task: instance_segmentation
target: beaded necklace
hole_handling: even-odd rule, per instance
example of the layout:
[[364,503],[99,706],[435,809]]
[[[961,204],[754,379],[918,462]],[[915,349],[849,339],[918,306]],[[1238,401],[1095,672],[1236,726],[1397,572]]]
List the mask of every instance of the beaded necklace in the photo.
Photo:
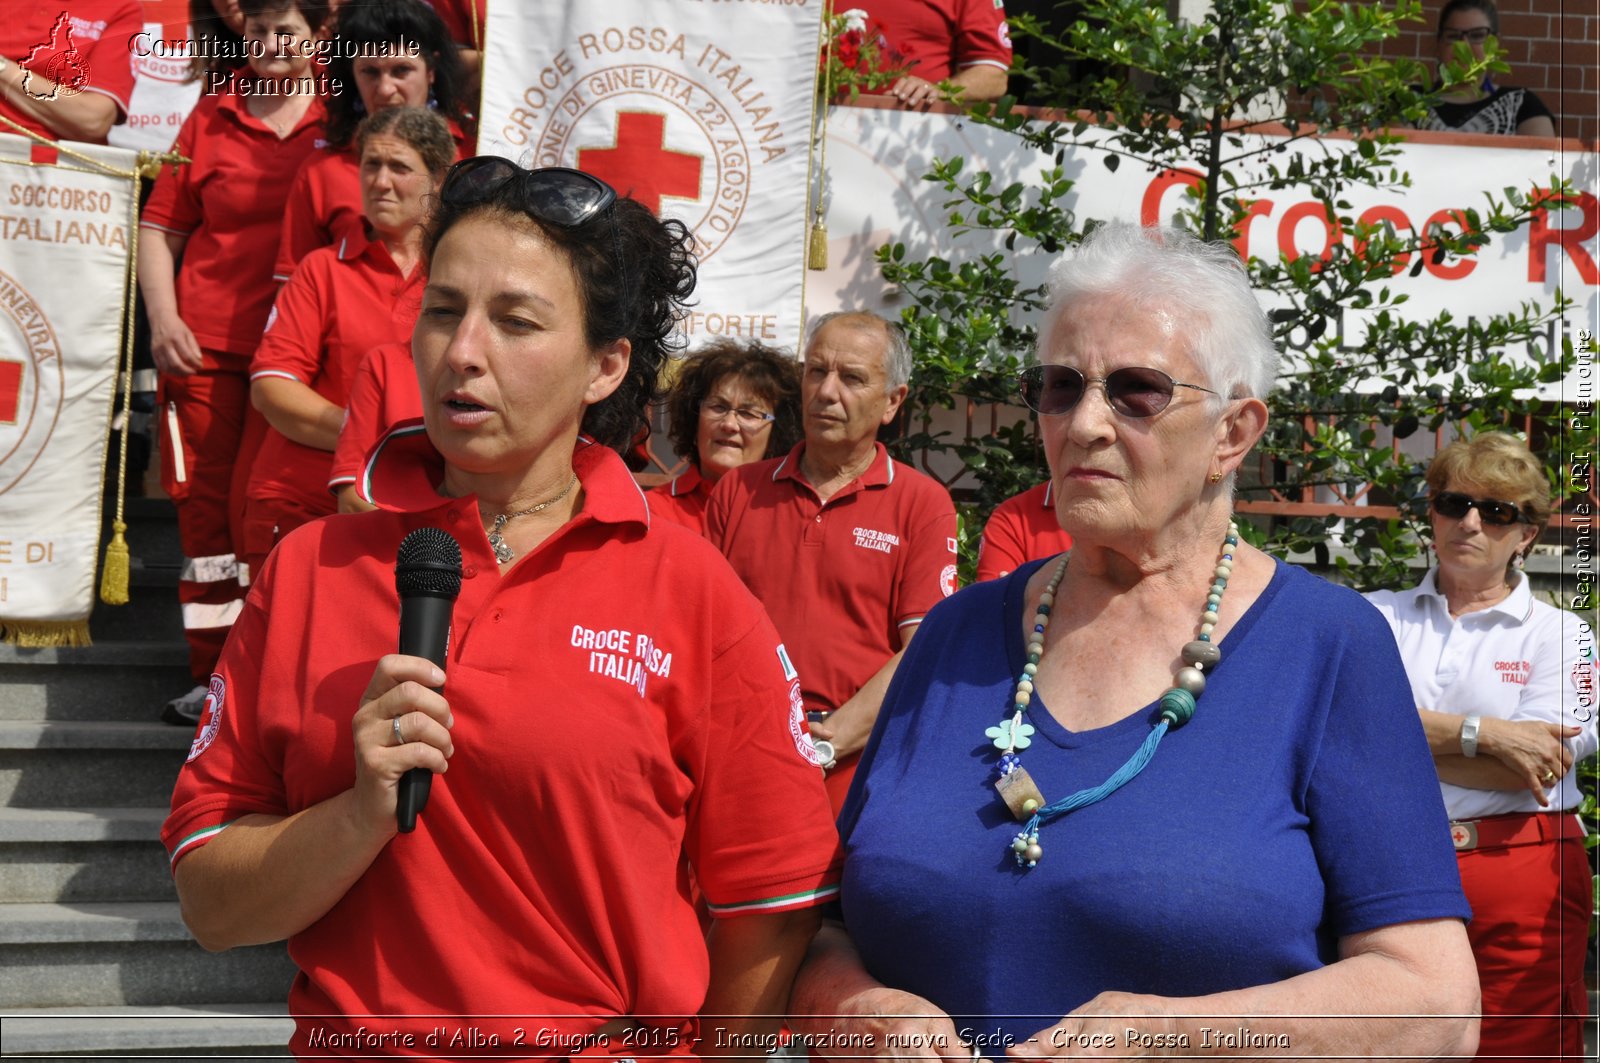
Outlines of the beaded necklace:
[[1026,662],[1016,683],[1009,716],[985,732],[1000,753],[994,786],[1015,819],[1026,825],[1013,837],[1010,848],[1018,866],[1034,868],[1044,853],[1039,843],[1039,829],[1054,819],[1105,798],[1136,776],[1149,762],[1164,734],[1185,724],[1195,713],[1196,700],[1206,687],[1205,669],[1214,670],[1221,658],[1220,649],[1211,642],[1222,597],[1233,569],[1234,550],[1239,541],[1237,524],[1231,519],[1202,615],[1197,638],[1184,646],[1181,655],[1186,664],[1175,672],[1174,685],[1159,697],[1160,714],[1148,737],[1130,759],[1100,786],[1082,790],[1050,805],[1022,765],[1019,751],[1028,747],[1037,729],[1026,721],[1052,608],[1071,556],[1064,553],[1040,599],[1026,651]]

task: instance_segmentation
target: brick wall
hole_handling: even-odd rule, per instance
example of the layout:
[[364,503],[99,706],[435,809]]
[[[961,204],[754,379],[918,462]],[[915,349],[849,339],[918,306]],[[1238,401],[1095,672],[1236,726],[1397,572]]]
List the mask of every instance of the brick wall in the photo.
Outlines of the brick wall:
[[[1500,44],[1511,72],[1496,78],[1500,83],[1533,89],[1555,114],[1557,134],[1592,144],[1600,139],[1600,4],[1595,0],[1496,0],[1500,15]],[[1434,56],[1436,15],[1444,0],[1424,0],[1428,25],[1417,24],[1385,48],[1385,55],[1421,58],[1431,65]]]

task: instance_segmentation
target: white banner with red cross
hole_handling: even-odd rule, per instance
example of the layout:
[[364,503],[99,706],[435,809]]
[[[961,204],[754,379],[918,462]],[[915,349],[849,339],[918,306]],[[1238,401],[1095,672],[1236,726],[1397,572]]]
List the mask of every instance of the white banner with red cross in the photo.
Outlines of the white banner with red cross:
[[564,0],[537,4],[489,5],[479,148],[532,167],[571,166],[594,174],[661,215],[682,221],[692,231],[699,262],[697,303],[684,325],[691,346],[713,335],[731,335],[796,346],[801,326],[807,206],[807,164],[823,0],[787,0],[781,3],[715,3],[704,0]]
[[129,278],[130,223],[135,207],[134,152],[113,148],[63,143],[56,162],[35,162],[31,142],[21,136],[0,134],[0,637],[27,645],[86,643],[99,548],[102,487]]

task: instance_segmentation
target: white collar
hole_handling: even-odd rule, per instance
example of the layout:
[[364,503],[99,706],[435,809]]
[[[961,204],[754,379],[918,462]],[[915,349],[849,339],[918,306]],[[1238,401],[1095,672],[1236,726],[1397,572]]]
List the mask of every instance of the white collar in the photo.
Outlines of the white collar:
[[[1499,613],[1516,622],[1526,621],[1531,615],[1534,601],[1529,580],[1525,574],[1518,572],[1516,584],[1505,598],[1491,606],[1465,614],[1460,619],[1470,616]],[[1437,585],[1438,566],[1434,565],[1416,588],[1419,600],[1426,597],[1435,599],[1445,614],[1449,614],[1448,601]]]

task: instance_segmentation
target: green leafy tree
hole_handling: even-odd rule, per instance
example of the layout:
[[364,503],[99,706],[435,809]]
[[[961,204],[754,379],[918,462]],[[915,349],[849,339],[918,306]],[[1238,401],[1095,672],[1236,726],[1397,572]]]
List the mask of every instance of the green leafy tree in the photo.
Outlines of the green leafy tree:
[[[1056,59],[1023,71],[1060,110],[1052,121],[1017,113],[1009,99],[970,108],[971,119],[1014,136],[1051,163],[1037,181],[1001,185],[990,171],[967,173],[961,158],[936,161],[927,177],[948,192],[948,222],[955,232],[982,230],[1000,235],[1008,252],[1059,253],[1091,228],[1093,203],[1075,204],[1063,161],[1091,144],[1107,168],[1179,173],[1185,194],[1171,221],[1209,239],[1236,237],[1248,225],[1253,203],[1280,191],[1316,202],[1338,238],[1319,256],[1250,255],[1251,279],[1271,306],[1278,341],[1291,355],[1270,402],[1274,415],[1262,448],[1271,476],[1240,481],[1242,502],[1317,487],[1371,486],[1370,500],[1404,506],[1419,495],[1422,467],[1377,439],[1381,427],[1395,440],[1451,423],[1469,432],[1531,420],[1546,446],[1591,447],[1556,411],[1519,396],[1564,376],[1571,350],[1540,360],[1508,357],[1508,348],[1527,344],[1571,304],[1564,299],[1483,320],[1408,317],[1390,284],[1398,272],[1446,268],[1528,223],[1536,209],[1560,206],[1572,190],[1554,177],[1545,189],[1507,189],[1419,234],[1355,212],[1351,190],[1398,190],[1408,185],[1396,134],[1427,112],[1429,74],[1417,61],[1377,58],[1378,46],[1422,15],[1417,0],[1382,5],[1314,0],[1288,8],[1277,0],[1217,0],[1201,21],[1180,23],[1148,0],[1084,0],[1075,21],[1053,35],[1025,16],[1012,27]],[[983,439],[959,439],[931,430],[935,408],[1007,401],[1013,376],[1031,351],[1045,291],[1017,280],[1007,253],[961,261],[909,259],[902,244],[878,251],[884,277],[905,289],[915,305],[903,315],[918,358],[901,452],[953,450],[980,484],[962,516],[976,529],[996,502],[1043,478],[1042,456],[1025,422]],[[1282,517],[1255,523],[1248,534],[1276,553],[1347,549],[1333,558],[1346,580],[1361,589],[1408,583],[1424,514],[1412,505],[1399,520]],[[1491,40],[1486,59],[1477,63],[1463,44],[1443,74],[1451,83],[1506,69]],[[1336,327],[1347,314],[1364,318],[1365,333],[1355,340]]]

